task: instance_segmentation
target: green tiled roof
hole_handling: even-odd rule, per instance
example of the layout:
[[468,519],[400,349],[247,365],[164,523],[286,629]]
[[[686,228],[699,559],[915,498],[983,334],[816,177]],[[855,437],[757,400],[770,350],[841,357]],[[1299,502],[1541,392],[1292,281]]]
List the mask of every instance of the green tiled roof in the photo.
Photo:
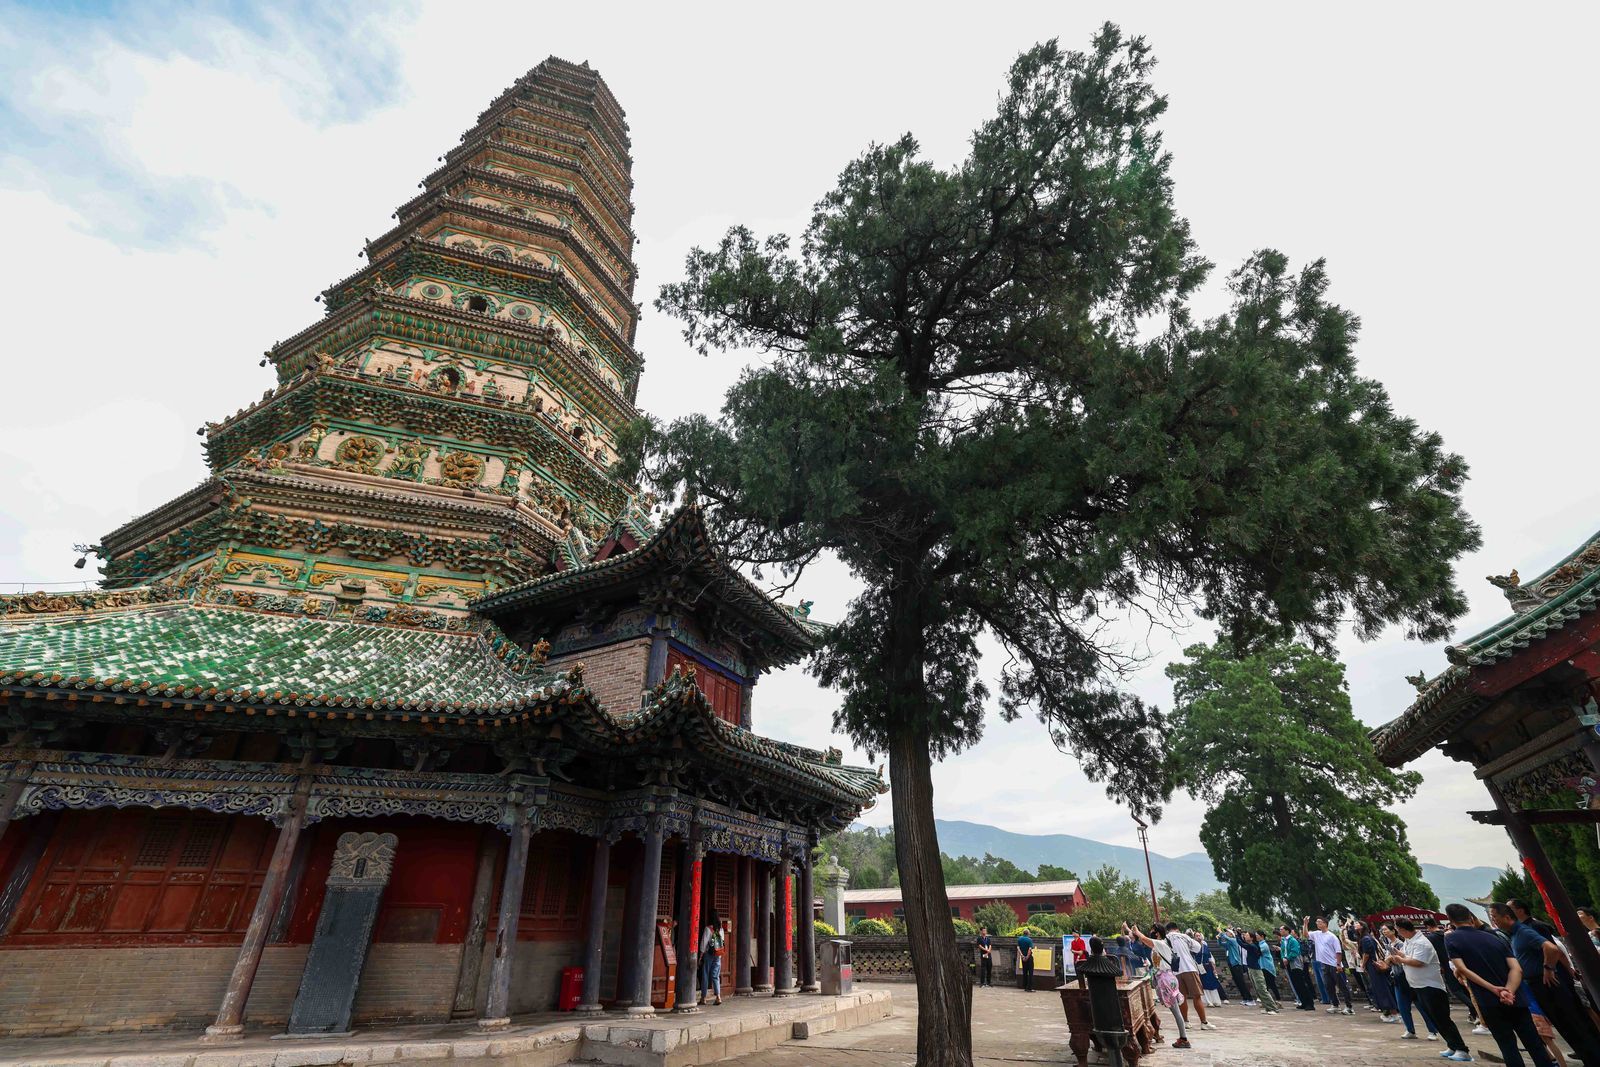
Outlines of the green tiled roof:
[[276,614],[186,601],[149,602],[134,591],[116,593],[118,606],[96,605],[48,614],[0,614],[0,687],[124,698],[174,698],[203,704],[326,709],[335,718],[376,711],[405,720],[429,716],[455,721],[536,717],[561,723],[579,747],[598,752],[649,752],[683,736],[700,753],[790,784],[792,788],[867,804],[885,788],[876,771],[843,766],[837,755],[764,738],[720,720],[688,677],[676,673],[654,691],[643,707],[614,715],[597,706],[576,670],[561,675],[544,670],[487,620],[473,619],[471,632],[446,632]]
[[1557,633],[1600,607],[1600,533],[1528,583],[1497,577],[1515,611],[1501,622],[1445,649],[1450,666],[1423,684],[1416,699],[1399,717],[1375,729],[1370,736],[1381,759],[1395,766],[1411,761],[1439,742],[1476,703],[1467,685],[1474,671],[1513,657],[1540,640]]
[[713,543],[700,507],[689,503],[666,520],[650,539],[631,551],[614,553],[601,560],[581,563],[569,552],[565,569],[481,596],[472,601],[473,609],[499,618],[514,611],[548,609],[642,580],[667,569],[673,573],[691,569],[701,583],[701,595],[711,594],[764,630],[785,650],[778,662],[791,662],[815,648],[827,627],[808,618],[809,604],[797,609],[779,603],[724,560]]
[[547,702],[568,686],[554,675],[532,669],[520,651],[491,626],[473,633],[448,633],[281,615],[181,602],[122,611],[92,611],[77,615],[0,617],[0,676],[103,685],[115,691],[198,690],[216,701],[279,701],[331,706],[494,711]]

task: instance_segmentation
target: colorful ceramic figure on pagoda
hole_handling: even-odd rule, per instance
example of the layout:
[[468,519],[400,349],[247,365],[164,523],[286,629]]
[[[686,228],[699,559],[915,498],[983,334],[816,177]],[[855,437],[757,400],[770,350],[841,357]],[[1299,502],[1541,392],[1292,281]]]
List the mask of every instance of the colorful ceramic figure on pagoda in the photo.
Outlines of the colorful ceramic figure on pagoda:
[[[811,937],[795,937],[792,889],[811,900],[810,851],[819,835],[847,825],[885,789],[878,773],[757,734],[751,694],[761,674],[805,657],[823,631],[807,609],[778,603],[727,563],[693,503],[666,515],[616,474],[619,433],[638,416],[630,152],[625,115],[597,72],[551,57],[503,92],[366,251],[367,267],[323,291],[324,317],[267,352],[278,383],[254,403],[203,428],[210,475],[196,488],[103,536],[103,588],[89,593],[0,596],[0,965],[13,985],[38,992],[6,1021],[11,1034],[193,1026],[222,1041],[253,1027],[336,1033],[364,1021],[478,1020],[492,1030],[519,1013],[555,1008],[564,969],[582,968],[578,1010],[695,1010],[697,915],[730,919],[723,993],[788,994],[817,985]],[[103,1000],[59,985],[84,973],[140,974],[142,991]]]

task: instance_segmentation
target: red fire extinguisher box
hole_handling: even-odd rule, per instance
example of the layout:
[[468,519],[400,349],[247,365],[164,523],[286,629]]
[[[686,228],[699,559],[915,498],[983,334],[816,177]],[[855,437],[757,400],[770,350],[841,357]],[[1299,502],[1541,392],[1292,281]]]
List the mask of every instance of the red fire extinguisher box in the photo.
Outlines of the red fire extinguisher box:
[[582,967],[568,967],[561,970],[558,1003],[558,1010],[565,1012],[574,1010],[581,1001],[584,971]]

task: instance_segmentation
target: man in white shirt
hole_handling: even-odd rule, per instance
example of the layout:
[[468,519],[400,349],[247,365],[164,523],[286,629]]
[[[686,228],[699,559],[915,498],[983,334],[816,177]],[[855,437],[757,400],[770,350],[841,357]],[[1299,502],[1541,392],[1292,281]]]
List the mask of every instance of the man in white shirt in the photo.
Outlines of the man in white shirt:
[[[1315,929],[1309,929],[1311,922],[1310,917],[1306,915],[1304,922],[1308,937],[1312,944],[1315,964],[1320,969],[1333,1006],[1326,1010],[1331,1014],[1341,1013],[1353,1016],[1353,1000],[1341,959],[1342,947],[1338,936],[1329,931],[1327,919],[1319,916],[1315,923]],[[1339,1006],[1339,994],[1342,990],[1345,1006],[1342,1010]]]
[[1166,926],[1165,940],[1172,951],[1172,967],[1176,974],[1184,1000],[1181,1011],[1186,1021],[1189,1016],[1189,1004],[1193,1003],[1198,1014],[1201,1030],[1213,1030],[1217,1028],[1208,1022],[1204,1000],[1204,992],[1200,978],[1200,969],[1196,956],[1201,950],[1201,944],[1181,931],[1177,922],[1169,922]]
[[1463,1056],[1470,1058],[1470,1053],[1458,1028],[1449,1017],[1449,1001],[1436,950],[1424,933],[1418,931],[1410,919],[1395,920],[1395,928],[1404,940],[1387,962],[1403,964],[1407,982],[1424,1013],[1447,1043],[1453,1059],[1461,1060]]

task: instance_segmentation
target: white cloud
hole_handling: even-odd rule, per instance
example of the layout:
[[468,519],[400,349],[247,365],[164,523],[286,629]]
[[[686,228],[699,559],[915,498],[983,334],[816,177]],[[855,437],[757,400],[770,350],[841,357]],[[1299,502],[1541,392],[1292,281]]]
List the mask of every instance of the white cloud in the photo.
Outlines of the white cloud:
[[[361,265],[356,254],[499,90],[548,53],[593,63],[626,107],[633,132],[642,299],[676,275],[687,245],[714,240],[730,221],[796,232],[839,168],[867,143],[914,130],[934,159],[952,161],[989,110],[1012,54],[1046,36],[1079,46],[1095,28],[1093,16],[1044,3],[992,5],[981,20],[959,7],[636,5],[610,11],[491,3],[250,15],[242,26],[194,13],[121,25],[11,14],[0,40],[11,62],[0,77],[0,208],[11,227],[0,283],[9,313],[5,433],[0,454],[0,580],[75,580],[71,551],[204,477],[196,425],[240,408],[270,383],[257,355],[319,314],[311,296]],[[1441,433],[1475,468],[1467,503],[1485,527],[1486,547],[1461,568],[1475,608],[1463,631],[1500,617],[1505,604],[1479,577],[1517,565],[1531,574],[1593,532],[1600,496],[1590,474],[1591,398],[1600,386],[1585,309],[1596,282],[1596,220],[1583,210],[1596,151],[1586,137],[1594,11],[1552,6],[1509,23],[1360,5],[1330,22],[1311,9],[1150,4],[1122,16],[1157,47],[1181,203],[1206,251],[1225,268],[1268,242],[1299,260],[1328,255],[1337,297],[1364,315],[1363,369],[1389,384],[1398,408]],[[984,742],[935,770],[940,815],[1132,844],[1132,826],[1032,722],[992,723]],[[1503,835],[1460,814],[1487,801],[1465,769],[1434,754],[1419,763],[1428,784],[1405,812],[1419,856],[1442,864],[1503,863],[1512,855]],[[714,407],[740,363],[689,354],[672,322],[648,310],[639,339],[649,359],[640,400],[662,416]],[[1443,665],[1440,650],[1389,637],[1345,648],[1358,714],[1373,724],[1394,716],[1411,698],[1402,675]],[[833,698],[792,669],[760,683],[756,721],[767,733],[826,745]],[[1178,803],[1152,834],[1152,846],[1173,855],[1197,849],[1198,808]],[[822,618],[840,615],[851,583],[836,566],[801,587]],[[1147,699],[1170,703],[1160,649],[1135,686]]]

